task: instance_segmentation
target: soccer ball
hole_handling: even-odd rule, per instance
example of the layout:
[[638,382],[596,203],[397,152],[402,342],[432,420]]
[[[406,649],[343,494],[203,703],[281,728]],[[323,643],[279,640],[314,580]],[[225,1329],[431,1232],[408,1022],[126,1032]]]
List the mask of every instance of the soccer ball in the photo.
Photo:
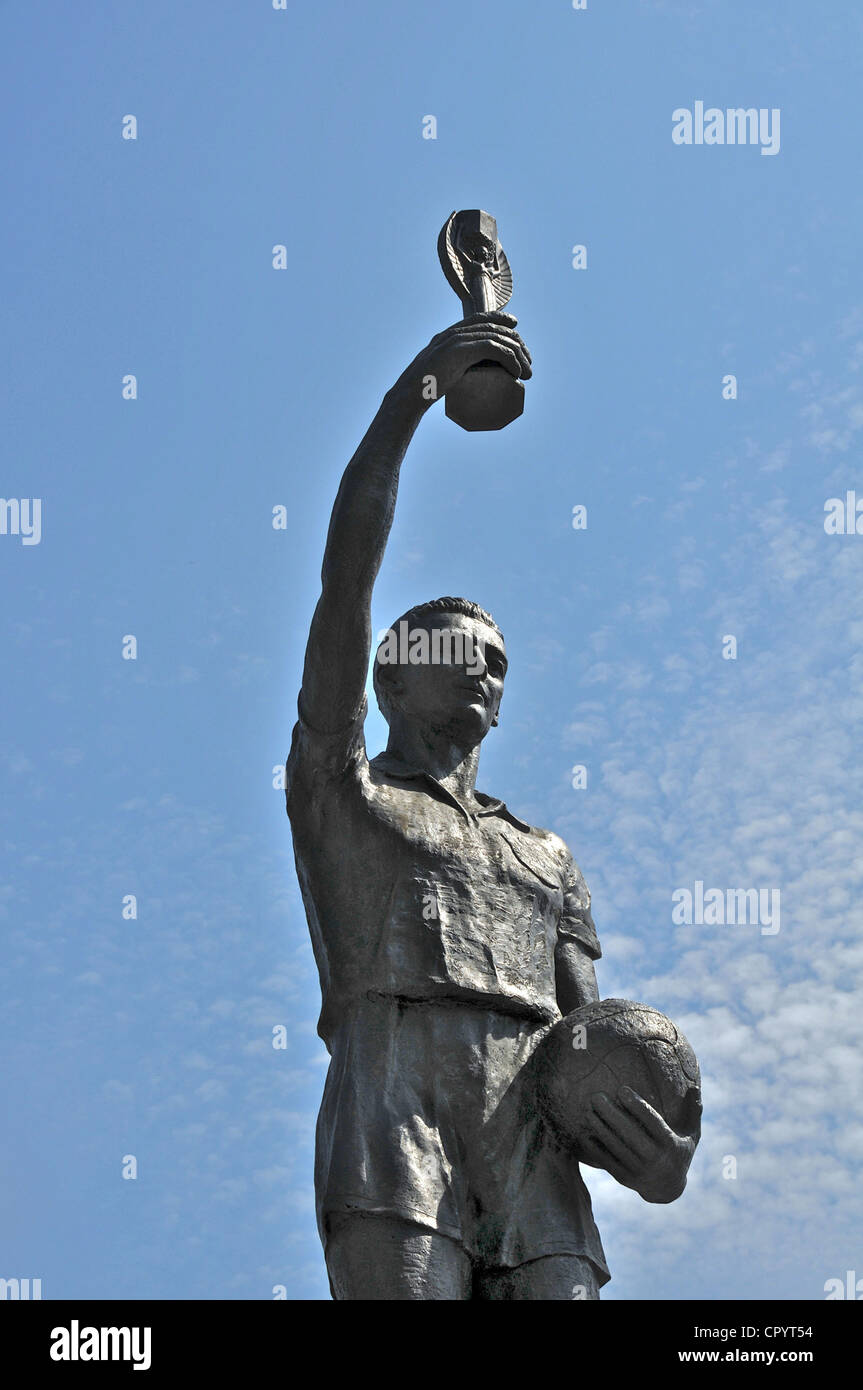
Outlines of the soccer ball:
[[628,1086],[659,1112],[672,1130],[681,1135],[697,1134],[701,1111],[700,1071],[694,1052],[684,1035],[668,1017],[647,1005],[620,999],[608,999],[588,1004],[566,1016],[545,1035],[534,1056],[538,1100],[546,1121],[565,1147],[578,1158],[586,1120],[592,1115],[591,1097],[601,1091],[614,1101],[621,1087]]

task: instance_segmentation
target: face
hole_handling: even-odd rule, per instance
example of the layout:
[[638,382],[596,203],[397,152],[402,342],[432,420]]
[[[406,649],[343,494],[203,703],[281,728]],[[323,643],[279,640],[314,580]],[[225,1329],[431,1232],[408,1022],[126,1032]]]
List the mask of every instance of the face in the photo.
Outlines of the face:
[[464,231],[459,240],[459,249],[467,258],[488,268],[494,268],[496,259],[496,249],[493,243],[479,231]]
[[[438,733],[443,733],[459,746],[472,747],[482,739],[496,720],[502,695],[507,662],[503,642],[498,633],[483,622],[460,614],[441,614],[424,618],[421,629],[428,635],[428,641],[414,640],[406,653],[402,644],[399,663],[384,667],[379,676],[386,682],[391,704],[406,717]],[[409,629],[414,635],[420,629],[418,623]],[[416,661],[404,660],[412,651]]]

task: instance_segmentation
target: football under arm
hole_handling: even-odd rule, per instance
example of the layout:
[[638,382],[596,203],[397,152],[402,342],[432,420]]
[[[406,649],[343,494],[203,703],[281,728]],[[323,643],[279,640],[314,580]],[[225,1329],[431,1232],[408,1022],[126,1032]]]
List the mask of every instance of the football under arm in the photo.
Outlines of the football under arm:
[[563,1016],[584,1005],[600,999],[593,959],[579,942],[571,938],[559,938],[555,952],[556,993],[559,1008]]

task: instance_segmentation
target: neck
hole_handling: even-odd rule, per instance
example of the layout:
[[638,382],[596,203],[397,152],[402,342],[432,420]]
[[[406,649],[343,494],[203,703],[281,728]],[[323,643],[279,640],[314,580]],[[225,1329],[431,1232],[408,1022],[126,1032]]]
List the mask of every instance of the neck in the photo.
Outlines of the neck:
[[467,748],[453,742],[451,737],[440,731],[417,727],[415,723],[407,723],[395,717],[391,724],[387,750],[408,764],[430,774],[461,800],[469,804],[473,802],[480,754],[480,743]]

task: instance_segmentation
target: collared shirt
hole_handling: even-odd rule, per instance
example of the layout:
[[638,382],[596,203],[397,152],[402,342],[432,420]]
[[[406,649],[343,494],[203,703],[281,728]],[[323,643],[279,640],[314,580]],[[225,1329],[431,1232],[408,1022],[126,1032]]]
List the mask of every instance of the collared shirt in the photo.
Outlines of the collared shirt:
[[318,1031],[327,1044],[352,1001],[377,995],[408,1000],[455,1000],[551,1023],[560,1017],[555,990],[555,948],[559,939],[576,940],[593,960],[600,955],[586,884],[563,841],[552,833],[530,827],[499,801],[478,792],[471,808],[428,773],[386,752],[368,761],[362,732],[367,706],[365,698],[355,720],[339,734],[319,734],[300,716],[286,767],[286,801],[293,832],[297,868],[320,977],[323,1004]]

